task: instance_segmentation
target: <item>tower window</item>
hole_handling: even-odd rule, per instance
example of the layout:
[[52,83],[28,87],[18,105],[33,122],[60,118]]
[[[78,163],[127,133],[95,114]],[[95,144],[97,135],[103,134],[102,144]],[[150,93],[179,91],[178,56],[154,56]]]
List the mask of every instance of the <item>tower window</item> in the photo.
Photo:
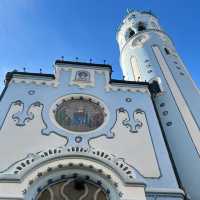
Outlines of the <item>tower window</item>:
[[131,37],[136,33],[132,30],[130,30],[129,34],[129,38]]
[[129,21],[137,17],[133,14],[134,15],[131,15],[128,19]]
[[126,34],[126,39],[128,39],[132,37],[135,33],[135,31],[130,28],[129,28]]
[[139,22],[138,25],[138,31],[142,31],[146,30],[146,27],[144,23],[143,22]]
[[166,54],[169,55],[170,55],[170,51],[166,48],[164,48]]
[[155,22],[151,22],[152,28],[158,29],[158,28]]

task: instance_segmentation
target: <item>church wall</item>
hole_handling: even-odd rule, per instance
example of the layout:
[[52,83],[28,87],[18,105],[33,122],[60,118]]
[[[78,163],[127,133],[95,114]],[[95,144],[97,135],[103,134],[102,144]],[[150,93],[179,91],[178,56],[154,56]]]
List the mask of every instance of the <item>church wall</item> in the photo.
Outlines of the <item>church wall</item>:
[[[51,153],[60,149],[62,156],[70,156],[68,149],[72,149],[75,147],[80,147],[87,149],[84,155],[93,156],[109,155],[110,160],[117,166],[113,166],[118,170],[121,165],[126,167],[120,169],[125,171],[131,169],[129,178],[134,178],[134,182],[141,182],[146,185],[146,189],[150,188],[151,190],[156,192],[156,188],[162,188],[173,193],[181,193],[178,186],[157,119],[148,88],[148,84],[132,84],[110,81],[110,71],[106,67],[105,69],[93,68],[89,66],[67,65],[64,64],[55,66],[55,80],[17,74],[12,78],[4,95],[0,103],[1,111],[0,151],[2,156],[0,157],[0,183],[3,188],[8,187],[1,180],[6,179],[27,173],[26,171],[36,164],[42,162],[47,151],[49,158],[56,158],[56,155],[50,155]],[[54,110],[65,100],[73,98],[90,99],[105,110],[105,119],[103,124],[98,128],[89,132],[78,133],[64,129],[54,119]],[[81,71],[85,71],[89,73],[90,79],[86,81],[77,80],[76,75]],[[28,165],[22,163],[31,162],[32,159],[36,161]],[[133,191],[133,189],[124,188]],[[6,189],[4,193],[6,196]]]

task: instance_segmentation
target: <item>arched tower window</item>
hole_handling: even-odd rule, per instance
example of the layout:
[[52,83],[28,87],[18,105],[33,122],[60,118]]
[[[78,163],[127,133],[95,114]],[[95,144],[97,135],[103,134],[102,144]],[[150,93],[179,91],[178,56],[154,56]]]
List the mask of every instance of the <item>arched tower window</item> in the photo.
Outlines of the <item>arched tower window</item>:
[[144,23],[143,22],[139,22],[138,25],[138,31],[142,31],[146,30],[146,27]]
[[158,29],[158,27],[156,23],[152,21],[151,24],[152,28],[157,29]]
[[135,31],[132,29],[130,27],[126,33],[126,37],[125,35],[127,41],[129,39],[135,34]]
[[169,55],[170,55],[170,53],[169,49],[165,48],[164,49],[166,54]]

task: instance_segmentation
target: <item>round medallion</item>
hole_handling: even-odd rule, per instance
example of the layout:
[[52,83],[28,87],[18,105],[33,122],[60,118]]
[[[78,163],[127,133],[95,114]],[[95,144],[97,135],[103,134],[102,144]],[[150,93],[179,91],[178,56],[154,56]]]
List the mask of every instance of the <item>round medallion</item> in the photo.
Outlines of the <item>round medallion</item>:
[[71,98],[72,99],[64,100],[58,105],[57,106],[56,110],[54,111],[55,119],[59,125],[68,130],[76,132],[86,132],[91,131],[99,127],[103,124],[105,115],[104,110],[98,103],[94,102],[90,99],[86,99],[82,98],[77,99]]
[[75,80],[80,81],[89,81],[90,80],[90,76],[89,72],[85,71],[80,71],[76,72],[76,75]]

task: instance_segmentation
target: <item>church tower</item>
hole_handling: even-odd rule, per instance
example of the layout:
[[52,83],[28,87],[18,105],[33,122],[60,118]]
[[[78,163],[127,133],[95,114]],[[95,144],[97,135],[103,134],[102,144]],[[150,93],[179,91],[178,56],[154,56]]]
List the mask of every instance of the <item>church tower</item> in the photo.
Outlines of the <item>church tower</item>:
[[189,195],[192,200],[200,200],[200,194],[199,188],[200,182],[200,123],[200,95],[199,90],[193,81],[183,62],[177,53],[171,38],[166,34],[160,26],[157,18],[151,12],[146,12],[130,11],[121,24],[117,33],[117,39],[120,50],[120,62],[125,80],[134,81],[145,81],[150,82],[153,93],[152,97],[158,114],[158,117],[162,126],[163,132],[165,138],[172,156],[182,186]]

